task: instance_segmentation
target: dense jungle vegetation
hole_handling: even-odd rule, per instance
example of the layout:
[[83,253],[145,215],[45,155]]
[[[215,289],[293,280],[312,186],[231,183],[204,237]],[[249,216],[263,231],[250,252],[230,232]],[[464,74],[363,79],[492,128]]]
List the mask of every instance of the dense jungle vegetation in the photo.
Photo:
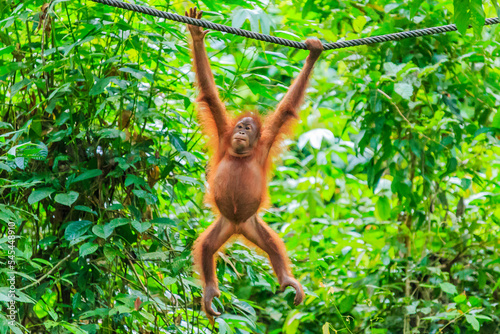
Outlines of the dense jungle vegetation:
[[[0,0],[0,306],[0,333],[350,333],[500,333],[500,112],[500,26],[481,27],[485,18],[497,17],[498,1],[462,0],[349,0],[239,0],[223,1],[128,0],[136,3],[179,14],[194,5],[205,11],[205,20],[299,41],[312,37],[331,42],[456,23],[460,31],[323,53],[316,67],[293,135],[287,141],[270,182],[271,202],[262,217],[285,241],[295,274],[307,293],[303,305],[293,306],[294,290],[281,291],[266,256],[237,239],[220,254],[216,267],[222,296],[213,303],[223,313],[212,326],[200,308],[201,285],[192,266],[191,248],[197,237],[215,218],[203,201],[208,153],[196,116],[194,79],[186,25],[82,0]],[[216,83],[230,112],[252,111],[264,114],[272,111],[302,66],[308,52],[213,31],[207,35],[206,43]],[[9,318],[11,291],[15,291],[15,322]]]

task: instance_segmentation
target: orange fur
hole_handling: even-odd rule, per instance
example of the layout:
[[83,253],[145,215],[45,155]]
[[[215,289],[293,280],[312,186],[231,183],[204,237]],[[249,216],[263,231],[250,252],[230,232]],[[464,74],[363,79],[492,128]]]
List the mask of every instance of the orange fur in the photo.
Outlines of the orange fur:
[[[306,60],[305,66],[277,108],[275,112],[266,117],[264,123],[259,115],[246,113],[234,118],[228,116],[225,107],[221,101],[213,78],[203,40],[205,33],[202,28],[188,25],[193,39],[192,48],[198,88],[198,116],[204,132],[209,138],[209,148],[212,154],[207,170],[208,189],[206,195],[206,202],[210,204],[218,218],[196,241],[193,250],[194,262],[201,275],[204,292],[202,307],[209,317],[221,314],[212,309],[212,299],[220,295],[215,269],[215,253],[235,234],[240,234],[267,253],[282,289],[291,285],[296,291],[295,304],[300,304],[305,296],[300,284],[292,275],[284,243],[280,237],[258,217],[258,211],[269,201],[267,186],[270,175],[272,159],[279,153],[281,140],[290,132],[304,95],[308,80],[314,64],[321,53],[322,47],[319,41],[309,40],[305,42],[312,51]],[[192,8],[187,15],[199,19],[202,15]]]
[[[251,117],[257,125],[257,128],[260,134],[262,127],[262,116],[250,112],[246,112],[234,118],[228,118],[229,130],[224,135],[224,137],[219,139],[217,134],[217,130],[214,119],[211,117],[206,117],[207,113],[203,112],[203,116],[198,118],[200,121],[204,130],[205,135],[209,137],[208,148],[212,153],[206,171],[208,187],[205,196],[205,203],[209,205],[214,213],[218,216],[219,212],[215,203],[214,194],[210,185],[213,185],[215,181],[214,178],[216,174],[211,171],[215,170],[222,159],[230,144],[231,135],[231,131],[240,120],[246,117]],[[270,164],[267,164],[264,173],[268,174]],[[199,106],[199,110],[201,111],[202,106]],[[260,143],[256,146],[259,147]]]

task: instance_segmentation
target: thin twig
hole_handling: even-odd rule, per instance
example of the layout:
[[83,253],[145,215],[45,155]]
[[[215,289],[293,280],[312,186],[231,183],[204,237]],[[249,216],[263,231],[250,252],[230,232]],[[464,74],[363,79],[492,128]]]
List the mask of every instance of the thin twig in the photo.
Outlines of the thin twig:
[[377,89],[377,91],[388,99],[391,104],[395,107],[397,111],[400,115],[409,125],[412,129],[414,126],[410,122],[403,114],[399,108],[392,100],[392,98],[383,91],[381,89]]
[[[395,104],[390,96],[380,89],[377,89],[377,93],[378,92],[388,99],[391,104],[397,111],[402,118],[407,122],[411,129],[414,129],[414,125],[407,119],[396,104]],[[448,150],[448,148],[437,141],[429,137],[422,132],[419,132],[420,135],[425,138],[441,146],[447,150]]]
[[34,282],[26,286],[19,289],[19,291],[21,291],[29,288],[37,284],[38,284],[42,281],[63,263],[73,254],[73,249],[69,254],[58,263],[49,271],[37,280]]
[[167,325],[170,323],[166,321],[167,319],[161,316],[162,313],[163,315],[163,312],[159,307],[156,300],[152,296],[149,291],[141,280],[140,277],[137,272],[134,265],[130,259],[127,255],[127,259],[134,273],[142,288],[146,294],[151,300],[156,310],[161,315],[159,316],[163,318],[164,323]]

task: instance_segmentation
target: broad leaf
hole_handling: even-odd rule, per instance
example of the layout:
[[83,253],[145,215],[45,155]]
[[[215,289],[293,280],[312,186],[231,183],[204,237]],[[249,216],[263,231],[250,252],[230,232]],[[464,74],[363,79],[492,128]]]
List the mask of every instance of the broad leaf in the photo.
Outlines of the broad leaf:
[[52,188],[41,188],[33,191],[28,198],[28,203],[31,205],[36,203],[51,195],[56,190]]
[[65,238],[68,240],[72,240],[77,238],[83,235],[89,229],[92,224],[92,222],[86,220],[82,220],[80,221],[76,221],[72,222],[66,227],[65,234]]
[[93,253],[98,249],[98,245],[91,242],[89,242],[82,245],[79,250],[79,255],[80,257],[84,257]]
[[89,93],[90,96],[93,96],[98,95],[104,92],[105,89],[114,78],[115,77],[104,77],[106,78],[98,79],[97,81],[93,87],[91,89]]
[[391,215],[391,207],[389,199],[385,196],[379,197],[375,209],[375,214],[378,219],[382,221],[385,221],[390,219]]
[[440,284],[440,287],[442,290],[443,291],[450,294],[457,294],[457,290],[455,286],[453,284],[445,282]]
[[73,183],[85,180],[99,176],[102,174],[102,170],[96,169],[92,169],[94,170],[90,170],[86,171],[78,176],[73,180]]
[[469,26],[470,20],[470,0],[455,0],[453,1],[455,13],[455,23],[459,32],[464,36]]
[[465,317],[467,322],[472,325],[472,326],[475,331],[479,331],[480,329],[480,325],[478,321],[474,315],[466,314]]
[[70,191],[70,192],[62,194],[57,194],[54,199],[56,201],[55,202],[68,206],[70,206],[78,199],[79,195],[78,193],[74,191]]

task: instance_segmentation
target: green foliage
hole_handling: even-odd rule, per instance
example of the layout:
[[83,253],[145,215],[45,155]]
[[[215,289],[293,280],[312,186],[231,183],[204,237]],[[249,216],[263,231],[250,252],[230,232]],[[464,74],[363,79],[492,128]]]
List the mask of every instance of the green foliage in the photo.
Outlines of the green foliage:
[[[295,274],[305,287],[305,303],[294,308],[291,288],[281,294],[267,258],[237,240],[222,253],[216,265],[222,294],[213,304],[224,314],[215,320],[215,332],[233,333],[495,333],[499,327],[500,246],[498,236],[500,221],[500,70],[500,50],[497,25],[482,29],[483,19],[497,15],[498,1],[403,1],[374,0],[359,2],[312,0],[276,2],[238,1],[197,3],[210,21],[301,41],[313,35],[327,42],[455,23],[461,31],[325,53],[315,70],[298,125],[270,183],[271,204],[262,217],[284,238]],[[0,0],[0,154],[0,264],[0,332],[101,333],[209,333],[213,328],[200,309],[201,286],[192,267],[191,248],[195,239],[215,218],[203,204],[207,151],[196,121],[195,96],[186,28],[182,25],[89,2],[28,0],[20,2]],[[264,113],[271,111],[297,74],[308,52],[249,40],[218,32],[209,32],[207,43],[216,82],[229,110],[236,113],[248,110]],[[11,269],[15,274],[17,319],[14,325],[6,319]],[[188,3],[149,1],[143,4],[182,14]]]

